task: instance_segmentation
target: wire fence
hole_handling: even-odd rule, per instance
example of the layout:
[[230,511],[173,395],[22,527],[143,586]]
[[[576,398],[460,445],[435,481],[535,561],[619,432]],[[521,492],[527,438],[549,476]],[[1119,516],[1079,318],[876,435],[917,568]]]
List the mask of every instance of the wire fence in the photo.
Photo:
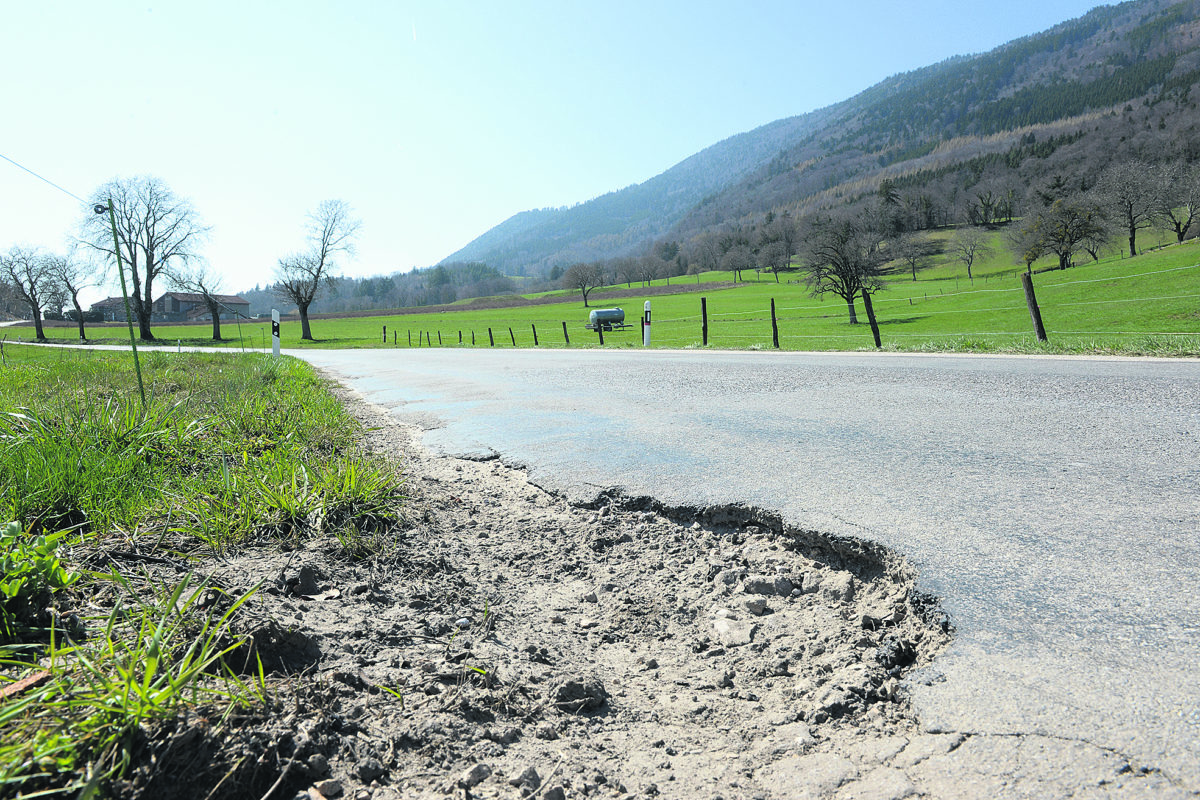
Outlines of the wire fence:
[[[1090,299],[1078,293],[1081,286],[1122,282],[1166,274],[1200,270],[1200,264],[1117,276],[1059,281],[1037,285],[1037,298],[1027,298],[1022,284],[999,288],[993,275],[987,288],[915,293],[908,296],[877,299],[873,303],[883,339],[899,341],[957,339],[979,337],[1034,337],[1031,301],[1050,324],[1047,332],[1061,336],[1108,336],[1200,337],[1200,301],[1200,292],[1187,290],[1169,294],[1152,291],[1141,295]],[[695,298],[699,312],[652,318],[652,344],[659,346],[695,346],[781,348],[826,340],[842,342],[856,339],[870,342],[866,324],[849,326],[850,305],[843,301],[778,306],[769,298],[758,307],[746,307],[749,298],[719,295]],[[473,326],[451,331],[403,329],[393,333],[393,345],[419,347],[444,346],[537,347],[593,346],[597,344],[625,346],[641,344],[642,321],[639,317],[614,330],[585,330],[578,320],[544,319],[515,321],[498,314],[494,319],[473,320]],[[1185,320],[1181,330],[1129,330],[1127,310],[1114,316],[1119,329],[1101,330],[1086,317],[1105,307],[1125,309],[1141,304],[1147,306],[1181,302],[1192,311],[1175,315]],[[858,324],[867,322],[860,296],[855,303]],[[904,330],[917,322],[921,330]]]

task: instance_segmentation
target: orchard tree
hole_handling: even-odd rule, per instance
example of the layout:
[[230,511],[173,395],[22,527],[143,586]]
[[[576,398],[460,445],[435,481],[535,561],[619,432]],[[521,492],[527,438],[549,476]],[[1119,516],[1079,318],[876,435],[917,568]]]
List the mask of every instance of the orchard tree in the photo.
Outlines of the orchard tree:
[[307,249],[280,258],[276,270],[276,293],[282,298],[296,304],[301,320],[302,340],[313,340],[308,315],[309,307],[323,289],[331,286],[337,270],[336,257],[340,254],[353,254],[354,240],[361,226],[361,221],[354,218],[348,204],[340,200],[325,200],[307,218],[306,229]]
[[1174,163],[1162,167],[1158,172],[1159,196],[1158,218],[1175,233],[1177,243],[1182,243],[1200,211],[1200,166]]
[[855,298],[862,295],[865,304],[869,304],[869,295],[884,286],[880,272],[881,260],[877,245],[877,235],[857,220],[848,216],[819,218],[811,222],[803,238],[802,253],[805,264],[806,281],[814,297],[832,293],[846,301],[851,325],[858,322],[854,306]]
[[1058,258],[1058,269],[1065,269],[1071,266],[1073,257],[1088,239],[1102,234],[1105,229],[1104,218],[1101,209],[1093,203],[1083,200],[1057,200],[1049,208],[1037,213],[1032,222],[1032,234],[1043,252],[1054,253]]
[[1126,161],[1114,164],[1105,169],[1097,183],[1096,190],[1113,213],[1116,221],[1122,225],[1128,236],[1129,253],[1132,258],[1137,255],[1136,238],[1138,231],[1154,226],[1161,203],[1161,194],[1153,177],[1154,167],[1142,161]]
[[53,281],[61,291],[64,298],[68,298],[75,311],[80,341],[86,341],[84,313],[78,297],[84,289],[99,285],[103,271],[98,273],[94,266],[80,259],[77,253],[69,253],[65,255],[52,254],[46,255],[46,264]]
[[904,265],[905,269],[911,271],[913,281],[917,281],[917,272],[927,266],[929,258],[936,252],[936,247],[930,239],[925,235],[917,233],[903,233],[892,241],[888,253]]
[[950,240],[948,249],[952,257],[966,266],[968,280],[973,280],[972,267],[976,260],[989,254],[991,250],[988,237],[984,231],[976,227],[968,227],[957,230]]
[[604,284],[605,280],[605,272],[602,264],[598,262],[590,262],[588,263],[577,263],[568,268],[562,279],[562,286],[569,290],[577,289],[581,291],[585,308],[588,307],[588,295],[594,289]]
[[30,310],[35,330],[35,338],[39,341],[45,341],[42,319],[42,315],[53,286],[53,278],[45,255],[35,248],[14,247],[6,253],[0,255],[0,271],[16,294]]
[[154,340],[150,325],[153,284],[169,264],[187,263],[198,257],[198,249],[209,232],[189,202],[175,195],[160,178],[148,176],[114,179],[93,192],[91,202],[96,213],[89,213],[81,225],[80,243],[115,260],[116,253],[108,208],[110,201],[116,224],[116,242],[125,268],[129,270],[132,285],[130,297],[141,340]]

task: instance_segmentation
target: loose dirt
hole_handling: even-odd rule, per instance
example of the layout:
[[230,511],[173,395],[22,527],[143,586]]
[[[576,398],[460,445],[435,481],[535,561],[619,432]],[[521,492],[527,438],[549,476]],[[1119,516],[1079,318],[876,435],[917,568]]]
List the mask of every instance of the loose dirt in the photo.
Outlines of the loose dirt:
[[498,460],[470,461],[433,454],[419,442],[420,431],[396,423],[385,410],[347,396],[347,403],[368,429],[369,447],[403,459],[409,501],[406,530],[393,541],[351,558],[332,534],[289,552],[266,546],[207,560],[200,570],[231,595],[264,585],[240,615],[238,631],[250,635],[273,688],[273,712],[231,720],[223,729],[198,714],[148,736],[139,768],[116,789],[118,796],[371,798],[428,797],[520,798],[908,796],[917,792],[902,768],[958,748],[963,736],[920,733],[905,698],[904,677],[928,664],[950,639],[950,625],[934,600],[916,591],[913,571],[902,559],[874,545],[793,529],[772,515],[748,508],[665,508],[654,500],[601,493],[587,506],[571,505]]

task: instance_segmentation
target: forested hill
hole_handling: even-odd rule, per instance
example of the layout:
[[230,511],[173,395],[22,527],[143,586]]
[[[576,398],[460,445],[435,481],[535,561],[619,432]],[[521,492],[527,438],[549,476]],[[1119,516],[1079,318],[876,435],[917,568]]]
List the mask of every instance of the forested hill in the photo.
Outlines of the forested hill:
[[521,213],[480,237],[447,261],[483,261],[510,274],[543,274],[554,266],[639,253],[664,238],[687,242],[723,226],[751,223],[769,212],[797,212],[846,203],[877,191],[882,182],[908,190],[930,222],[949,222],[962,213],[962,199],[983,183],[1018,194],[1053,173],[1086,183],[1112,157],[1174,156],[1189,162],[1200,158],[1196,85],[1200,78],[1200,0],[1138,0],[1095,9],[1087,15],[980,55],[960,57],[888,79],[850,99],[816,112],[781,120],[718,143],[648,181],[569,208]]

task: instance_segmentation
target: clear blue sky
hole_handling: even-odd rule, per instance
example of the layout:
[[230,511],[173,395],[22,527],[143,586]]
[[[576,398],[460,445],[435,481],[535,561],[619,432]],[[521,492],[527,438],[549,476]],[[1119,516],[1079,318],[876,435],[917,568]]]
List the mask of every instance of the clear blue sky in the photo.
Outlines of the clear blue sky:
[[[11,2],[4,3],[0,49],[3,101],[0,152],[84,197],[111,177],[151,173],[191,200],[213,232],[204,252],[231,292],[269,281],[277,258],[301,247],[304,215],[325,198],[344,198],[364,221],[357,254],[342,265],[346,275],[374,275],[433,264],[522,209],[572,204],[649,178],[725,137],[847,98],[886,77],[961,54],[983,51],[1082,14],[1097,4],[1091,0],[1011,0],[1003,3],[913,2],[681,2],[491,2],[459,0],[428,2],[122,2]],[[19,244],[63,249],[82,211],[79,203],[0,160],[0,251]]]

